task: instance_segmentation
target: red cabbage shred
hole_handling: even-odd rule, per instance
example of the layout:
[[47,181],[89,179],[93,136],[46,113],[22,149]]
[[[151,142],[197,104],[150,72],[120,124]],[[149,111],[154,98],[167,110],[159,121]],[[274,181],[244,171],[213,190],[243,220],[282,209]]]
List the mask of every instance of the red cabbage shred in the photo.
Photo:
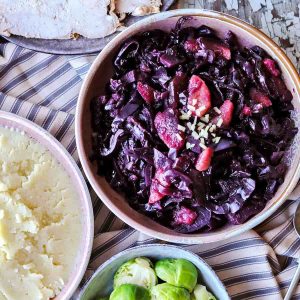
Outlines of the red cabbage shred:
[[[180,18],[172,32],[157,30],[144,32],[127,40],[118,51],[113,62],[114,73],[107,86],[104,94],[94,99],[91,104],[93,135],[93,148],[92,159],[97,162],[99,175],[104,176],[113,189],[123,194],[134,209],[163,225],[182,233],[210,231],[228,224],[241,224],[262,210],[283,182],[287,167],[284,161],[284,156],[298,130],[291,117],[293,96],[284,83],[280,70],[275,61],[259,46],[245,48],[239,45],[238,38],[230,30],[222,41],[214,30],[204,25],[197,28],[188,26],[189,18]],[[207,133],[202,131],[208,125]]]

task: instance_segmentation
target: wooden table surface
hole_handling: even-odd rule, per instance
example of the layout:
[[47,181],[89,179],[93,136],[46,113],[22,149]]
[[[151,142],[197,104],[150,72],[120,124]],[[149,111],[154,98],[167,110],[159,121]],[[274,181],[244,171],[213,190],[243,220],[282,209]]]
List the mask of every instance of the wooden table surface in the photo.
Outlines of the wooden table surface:
[[179,0],[176,7],[181,8],[203,8],[227,13],[240,18],[262,30],[284,49],[297,68],[299,73],[300,67],[300,20],[299,16],[300,12],[300,0]]

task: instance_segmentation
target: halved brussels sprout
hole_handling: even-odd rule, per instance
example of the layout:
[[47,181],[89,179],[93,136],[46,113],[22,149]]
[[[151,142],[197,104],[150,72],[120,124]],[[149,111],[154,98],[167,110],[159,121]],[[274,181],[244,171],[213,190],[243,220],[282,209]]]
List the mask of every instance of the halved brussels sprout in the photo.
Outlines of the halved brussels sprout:
[[167,283],[162,283],[164,284],[159,284],[155,286],[151,289],[151,300],[190,300],[190,295],[188,291],[185,288],[177,287]]
[[157,284],[157,277],[152,267],[153,266],[150,260],[146,258],[141,257],[130,260],[122,265],[121,266],[116,273],[114,277],[114,288],[126,283],[135,284],[149,289]]
[[110,296],[109,300],[151,300],[150,293],[148,290],[140,286],[132,284],[124,284],[119,286],[114,290]]
[[155,271],[158,277],[162,280],[172,285],[185,288],[190,292],[192,292],[197,282],[198,273],[196,267],[190,262],[184,259],[163,259],[158,261],[155,265]]
[[208,291],[207,290],[205,286],[198,284],[197,284],[192,294],[192,295],[191,299],[194,300],[216,300],[216,299],[213,294]]

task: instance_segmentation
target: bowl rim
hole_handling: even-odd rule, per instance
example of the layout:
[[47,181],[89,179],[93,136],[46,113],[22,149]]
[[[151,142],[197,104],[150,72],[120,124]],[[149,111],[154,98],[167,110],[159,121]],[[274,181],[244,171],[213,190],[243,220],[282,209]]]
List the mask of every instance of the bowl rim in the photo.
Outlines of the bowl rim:
[[150,23],[166,20],[173,17],[192,16],[210,18],[215,18],[221,21],[240,27],[259,40],[272,50],[277,59],[283,64],[295,85],[298,95],[300,95],[300,78],[295,67],[283,51],[273,40],[260,30],[240,19],[224,13],[201,9],[177,9],[150,16],[132,25],[123,31],[111,41],[106,46],[98,55],[92,65],[85,79],[81,88],[76,109],[75,118],[75,134],[77,147],[80,160],[84,171],[88,180],[98,196],[104,203],[115,215],[135,229],[145,234],[165,241],[186,244],[194,244],[211,243],[216,242],[236,236],[249,230],[261,223],[273,214],[279,208],[296,186],[300,175],[300,154],[297,155],[297,166],[285,188],[268,209],[260,215],[258,214],[243,224],[235,228],[233,226],[230,230],[223,232],[215,232],[208,236],[201,236],[201,233],[197,234],[181,234],[173,235],[166,233],[156,231],[132,219],[126,214],[106,196],[96,179],[98,175],[92,172],[85,157],[81,128],[82,120],[81,116],[83,112],[85,96],[86,92],[96,73],[99,65],[103,60],[115,46],[119,46],[119,42],[132,31]]
[[[93,280],[97,277],[99,273],[109,266],[112,262],[126,254],[133,253],[138,249],[157,247],[161,247],[162,248],[172,250],[175,254],[179,249],[183,253],[185,253],[193,257],[208,269],[218,283],[221,288],[222,286],[222,291],[227,294],[228,300],[230,299],[228,291],[226,287],[217,274],[207,262],[200,256],[190,250],[175,245],[165,244],[153,243],[155,244],[145,244],[128,248],[114,255],[107,260],[98,267],[93,274],[87,281],[82,288],[78,296],[79,300],[84,294]],[[196,268],[201,272],[197,266]]]
[[[57,154],[55,157],[52,153],[39,139],[33,139],[50,152],[53,157],[57,160],[57,157],[69,162],[70,169],[69,171],[65,170],[69,176],[71,172],[74,174],[79,185],[77,188],[81,190],[84,197],[84,201],[80,201],[86,208],[87,214],[85,217],[87,226],[82,226],[82,237],[84,237],[81,242],[77,251],[76,260],[78,260],[78,265],[76,270],[73,268],[69,278],[61,292],[52,300],[67,300],[72,296],[78,287],[86,271],[90,258],[92,250],[94,234],[94,221],[91,197],[85,180],[79,168],[74,159],[66,149],[53,135],[37,124],[27,119],[13,113],[0,110],[0,120],[2,120],[17,124],[18,128],[23,128],[29,132],[26,134],[30,139],[30,132],[34,132],[41,140],[45,140],[57,150]],[[79,252],[84,244],[84,253]],[[63,290],[67,287],[67,290]]]

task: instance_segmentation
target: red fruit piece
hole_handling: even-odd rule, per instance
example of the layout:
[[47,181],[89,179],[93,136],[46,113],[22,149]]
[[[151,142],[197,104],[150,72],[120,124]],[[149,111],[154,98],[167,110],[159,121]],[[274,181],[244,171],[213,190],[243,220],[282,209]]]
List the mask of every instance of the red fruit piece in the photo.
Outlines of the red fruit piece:
[[246,116],[250,116],[252,113],[251,108],[250,107],[245,105],[242,110],[242,114]]
[[265,107],[268,107],[272,105],[272,103],[268,96],[267,96],[258,90],[254,88],[251,88],[249,94],[250,98],[255,101],[255,102],[260,103]]
[[184,50],[185,48],[186,52],[190,53],[194,53],[198,51],[199,50],[199,46],[196,40],[194,39],[189,40],[185,41],[184,46]]
[[263,60],[263,63],[268,71],[274,76],[277,77],[280,75],[280,71],[277,68],[274,60],[267,58]]
[[218,54],[222,56],[227,60],[230,60],[231,58],[231,52],[229,48],[226,45],[219,42],[215,40],[209,38],[205,38],[201,37],[203,38],[199,38],[200,44],[202,47],[202,48],[211,50]]
[[205,115],[207,111],[211,108],[211,94],[206,84],[199,76],[195,75],[193,75],[190,79],[188,89],[189,92],[188,103],[189,106],[193,107],[192,113],[194,116],[201,117]]
[[223,104],[222,104],[220,108],[221,114],[220,114],[223,120],[223,124],[226,126],[229,126],[233,116],[234,107],[233,103],[229,100],[225,100]]
[[154,177],[152,180],[151,186],[150,189],[150,194],[148,202],[150,204],[152,204],[161,200],[161,199],[166,195],[159,191],[159,186],[168,187],[170,186],[170,183],[166,180],[165,176],[165,172],[163,169],[157,168]]
[[151,104],[154,100],[154,89],[150,86],[144,83],[140,82],[138,82],[137,85],[137,89],[142,98],[149,104]]
[[170,186],[170,183],[166,180],[165,175],[165,171],[163,169],[157,168],[154,177],[161,185],[166,187]]
[[215,117],[212,121],[213,124],[217,124],[220,118],[222,119],[222,124],[220,125],[229,126],[233,116],[234,107],[233,103],[229,100],[225,100],[223,104],[221,105],[220,110],[221,112],[219,116]]
[[150,189],[150,194],[148,202],[149,204],[153,204],[161,200],[165,195],[159,192],[157,188],[159,183],[158,180],[154,179],[153,178],[152,183]]
[[156,116],[154,122],[155,127],[161,140],[169,147],[167,148],[172,148],[178,150],[182,148],[184,146],[185,142],[185,137],[183,132],[178,130],[178,124],[179,124],[177,116],[175,116],[174,112],[172,109],[168,109],[163,112],[159,112]]
[[196,219],[197,217],[197,213],[186,207],[182,206],[181,208],[174,213],[174,223],[177,225],[181,225],[183,224],[188,225],[192,225]]
[[209,147],[204,150],[204,151],[200,153],[196,162],[195,168],[199,171],[206,171],[209,167],[211,163],[211,161],[213,154],[214,150],[211,148]]

